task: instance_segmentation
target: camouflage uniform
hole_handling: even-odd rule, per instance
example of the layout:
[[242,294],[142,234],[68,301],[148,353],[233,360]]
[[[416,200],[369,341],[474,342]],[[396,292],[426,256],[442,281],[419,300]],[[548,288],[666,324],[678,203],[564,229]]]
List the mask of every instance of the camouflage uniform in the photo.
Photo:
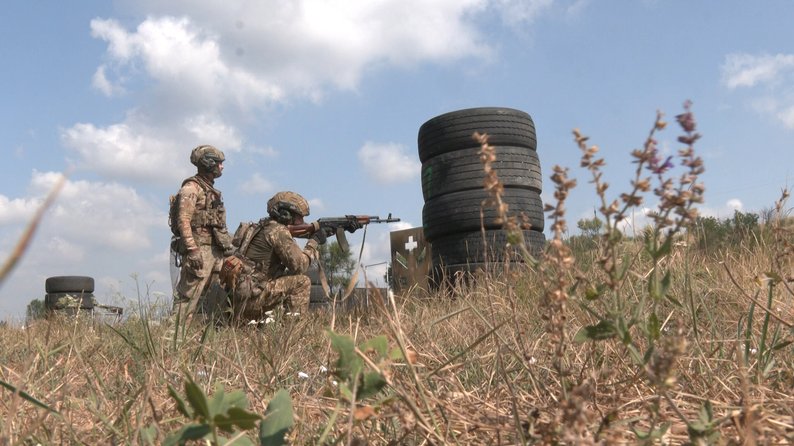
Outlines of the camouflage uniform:
[[197,251],[203,265],[199,268],[183,258],[179,279],[174,300],[174,311],[183,312],[182,316],[192,313],[202,300],[210,286],[218,282],[218,275],[225,252],[231,252],[231,238],[226,227],[226,214],[220,191],[214,188],[213,175],[202,172],[200,167],[200,173],[185,180],[177,195],[178,205],[176,224],[185,252]]
[[[240,321],[265,319],[265,312],[282,305],[292,312],[304,312],[308,310],[311,286],[310,278],[306,274],[311,261],[317,259],[317,240],[310,239],[302,250],[296,243],[286,225],[288,218],[262,218],[246,240],[242,240],[235,258],[242,261],[240,273],[233,280],[233,299],[235,318]],[[302,215],[308,215],[308,202],[299,208]],[[224,268],[231,262],[227,259]],[[293,194],[297,197],[305,202],[299,195]],[[277,215],[271,212],[271,216]]]

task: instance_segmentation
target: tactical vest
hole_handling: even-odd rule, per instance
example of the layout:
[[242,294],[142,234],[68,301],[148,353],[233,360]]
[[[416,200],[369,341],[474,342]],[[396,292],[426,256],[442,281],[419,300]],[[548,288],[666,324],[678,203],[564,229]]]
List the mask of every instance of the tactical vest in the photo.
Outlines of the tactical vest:
[[[191,228],[208,227],[222,228],[225,227],[226,215],[221,193],[204,179],[196,175],[183,181],[182,186],[192,181],[197,183],[205,194],[206,209],[196,209],[191,219]],[[179,194],[170,196],[169,217],[169,226],[174,236],[179,236],[178,215]]]
[[246,262],[251,269],[263,272],[268,272],[271,257],[269,252],[264,253],[263,258],[258,261],[253,260],[249,256],[249,250],[253,240],[270,221],[270,218],[264,218],[256,222],[241,222],[234,234],[232,244],[236,247],[235,254]]

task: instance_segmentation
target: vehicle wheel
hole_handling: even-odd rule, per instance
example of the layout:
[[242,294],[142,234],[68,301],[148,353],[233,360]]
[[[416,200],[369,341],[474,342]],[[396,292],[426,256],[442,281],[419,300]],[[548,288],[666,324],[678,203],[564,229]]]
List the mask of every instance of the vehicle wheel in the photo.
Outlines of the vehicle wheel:
[[53,276],[55,277],[50,277],[45,280],[45,291],[48,293],[78,292],[89,293],[93,293],[95,284],[93,277],[81,276]]
[[[483,189],[474,190],[454,192],[434,198],[425,202],[423,209],[423,227],[425,239],[432,243],[436,238],[453,234],[477,231],[481,229],[501,229],[504,223],[497,220],[498,214],[493,204],[481,204],[491,196]],[[521,222],[521,215],[526,216],[528,222],[533,230],[542,231],[544,227],[543,205],[538,193],[528,189],[505,188],[502,197],[503,202],[509,206],[507,214],[517,216]],[[484,217],[481,222],[481,208]]]
[[418,134],[418,146],[420,162],[424,162],[433,157],[443,153],[469,147],[478,147],[478,142],[474,140],[472,135],[476,132],[487,133],[489,137],[489,144],[496,146],[517,146],[535,150],[537,146],[534,123],[530,115],[522,111],[508,108],[492,107],[484,107],[454,111],[434,117],[423,124],[420,128]]
[[[508,237],[503,229],[497,230],[486,230],[484,238],[481,231],[449,235],[435,239],[432,243],[433,265],[442,265],[476,263],[501,262],[508,259],[522,261],[522,251],[516,246],[507,247]],[[523,230],[523,235],[525,244],[530,254],[536,256],[541,253],[545,245],[545,235],[541,232],[530,230]],[[487,242],[487,247],[483,242]]]
[[[478,146],[447,152],[431,158],[422,164],[422,184],[423,196],[425,201],[448,193],[465,190],[482,189],[485,176],[484,167],[480,159]],[[524,188],[540,193],[542,189],[542,179],[540,163],[537,152],[523,147],[505,146],[498,146],[496,150],[496,161],[491,165],[504,187],[509,188]]]

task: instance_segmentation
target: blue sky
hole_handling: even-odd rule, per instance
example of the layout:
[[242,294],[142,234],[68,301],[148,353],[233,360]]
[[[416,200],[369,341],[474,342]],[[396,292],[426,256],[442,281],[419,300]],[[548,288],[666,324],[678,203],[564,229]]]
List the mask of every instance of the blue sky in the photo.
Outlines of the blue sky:
[[[788,1],[746,2],[631,1],[561,0],[418,0],[172,1],[120,1],[16,2],[5,5],[0,47],[4,67],[0,72],[0,127],[5,161],[0,166],[0,258],[6,259],[24,227],[60,173],[68,171],[68,181],[21,263],[0,288],[0,319],[20,317],[31,299],[44,297],[44,278],[56,275],[89,275],[96,278],[99,301],[169,298],[167,201],[193,169],[188,160],[191,148],[210,143],[226,151],[225,175],[216,183],[224,193],[230,227],[263,216],[266,199],[279,190],[296,190],[311,201],[313,218],[353,213],[400,216],[403,224],[369,228],[362,265],[389,260],[388,231],[421,225],[422,198],[416,138],[420,124],[439,114],[468,107],[503,106],[527,111],[535,120],[546,201],[551,197],[551,166],[568,166],[579,183],[568,203],[570,222],[591,216],[595,200],[570,131],[580,127],[607,159],[606,175],[614,193],[626,188],[632,167],[628,153],[641,145],[659,109],[672,121],[686,99],[692,100],[702,139],[696,148],[706,163],[704,214],[727,217],[735,210],[756,211],[770,207],[794,177],[794,29],[794,3]],[[678,129],[673,125],[659,136],[661,148],[674,154]],[[361,245],[359,232],[350,241]]]

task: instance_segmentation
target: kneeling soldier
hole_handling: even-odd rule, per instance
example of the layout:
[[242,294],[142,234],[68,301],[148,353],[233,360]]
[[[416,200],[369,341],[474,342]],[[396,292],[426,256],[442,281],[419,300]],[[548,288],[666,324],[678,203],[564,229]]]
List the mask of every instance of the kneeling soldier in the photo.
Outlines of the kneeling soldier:
[[275,194],[267,203],[267,211],[269,216],[235,234],[235,243],[238,247],[235,255],[225,259],[220,278],[231,293],[234,317],[237,322],[265,319],[265,313],[282,305],[289,312],[304,312],[308,310],[311,286],[311,282],[306,273],[311,262],[317,259],[317,246],[325,242],[327,235],[321,230],[316,232],[302,250],[291,234],[288,225],[302,225],[310,212],[307,200],[297,193],[286,191]]

